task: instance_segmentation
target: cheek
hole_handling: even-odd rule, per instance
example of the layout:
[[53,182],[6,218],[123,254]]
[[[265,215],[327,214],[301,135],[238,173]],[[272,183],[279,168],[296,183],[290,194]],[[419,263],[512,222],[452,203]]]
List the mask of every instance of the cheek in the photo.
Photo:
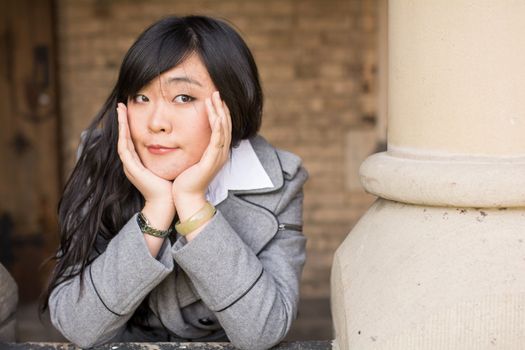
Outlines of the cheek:
[[204,152],[210,141],[211,133],[211,127],[209,123],[207,115],[206,115],[202,118],[201,118],[195,128],[195,135],[196,143],[200,146],[201,150],[201,152]]
[[209,143],[211,134],[211,128],[206,111],[203,104],[199,104],[192,112],[188,115],[186,120],[185,127],[187,135],[191,137],[192,142],[191,142],[194,146],[194,151],[198,153],[202,154]]

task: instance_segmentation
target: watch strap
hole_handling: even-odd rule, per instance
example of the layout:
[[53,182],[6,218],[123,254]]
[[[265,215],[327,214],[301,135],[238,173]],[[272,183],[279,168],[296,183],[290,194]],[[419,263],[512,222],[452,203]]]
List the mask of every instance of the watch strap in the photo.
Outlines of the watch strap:
[[161,238],[164,238],[170,235],[173,231],[173,227],[171,227],[166,230],[160,230],[153,227],[151,225],[149,221],[144,215],[142,212],[139,212],[137,216],[137,222],[142,233]]

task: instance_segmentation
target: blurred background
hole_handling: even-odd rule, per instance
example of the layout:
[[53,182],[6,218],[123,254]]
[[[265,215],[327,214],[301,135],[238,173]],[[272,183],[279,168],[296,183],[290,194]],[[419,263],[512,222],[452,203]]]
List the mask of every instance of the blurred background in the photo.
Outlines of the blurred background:
[[0,261],[11,273],[19,286],[18,326],[17,341],[51,341],[62,340],[45,319],[40,323],[36,312],[37,299],[47,279],[51,266],[42,263],[55,252],[58,242],[56,211],[62,188],[73,167],[80,134],[102,105],[115,83],[122,58],[133,41],[148,25],[166,15],[204,14],[225,19],[236,27],[252,50],[259,68],[265,95],[265,107],[261,132],[272,144],[300,155],[310,174],[305,190],[304,215],[304,232],[308,239],[306,265],[303,274],[299,317],[287,339],[293,340],[332,339],[332,326],[330,312],[330,272],[333,253],[375,198],[362,190],[358,175],[359,164],[370,154],[385,149],[386,127],[386,0],[197,0],[185,1],[153,0],[3,0],[0,15],[0,175]]

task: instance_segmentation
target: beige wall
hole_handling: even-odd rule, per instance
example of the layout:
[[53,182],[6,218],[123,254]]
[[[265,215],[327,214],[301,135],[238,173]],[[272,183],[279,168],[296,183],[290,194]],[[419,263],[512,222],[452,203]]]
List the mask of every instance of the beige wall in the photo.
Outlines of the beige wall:
[[302,0],[280,0],[258,1],[254,0],[192,1],[135,1],[57,0],[57,7],[62,119],[64,123],[64,157],[67,176],[72,166],[79,133],[102,105],[116,79],[118,67],[125,52],[139,33],[150,23],[167,14],[205,14],[228,19],[236,25],[252,50],[258,64],[266,97],[262,134],[276,146],[295,152],[302,157],[311,177],[305,189],[305,233],[308,238],[308,258],[303,280],[303,297],[329,297],[329,276],[333,253],[374,198],[366,194],[354,180],[359,163],[375,146],[373,134],[376,116],[377,0]]

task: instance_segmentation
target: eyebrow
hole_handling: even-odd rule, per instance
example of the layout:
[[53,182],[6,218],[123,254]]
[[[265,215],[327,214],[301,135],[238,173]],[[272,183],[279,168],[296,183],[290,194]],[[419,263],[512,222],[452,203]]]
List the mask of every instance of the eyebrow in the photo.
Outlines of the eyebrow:
[[201,88],[202,86],[202,84],[195,80],[191,78],[184,76],[175,76],[173,77],[169,77],[166,81],[167,84],[184,82],[200,86]]

